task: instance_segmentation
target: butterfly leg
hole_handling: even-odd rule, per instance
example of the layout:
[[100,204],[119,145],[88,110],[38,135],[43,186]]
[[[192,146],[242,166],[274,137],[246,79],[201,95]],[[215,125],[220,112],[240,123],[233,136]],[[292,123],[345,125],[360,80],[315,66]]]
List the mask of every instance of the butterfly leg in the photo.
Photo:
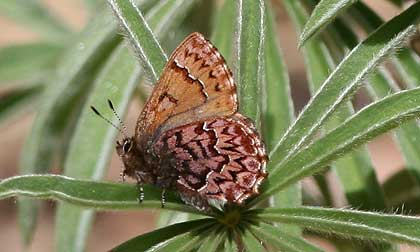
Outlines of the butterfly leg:
[[142,203],[144,199],[144,193],[143,184],[141,178],[140,173],[138,173],[136,172],[137,188],[139,193],[139,197],[138,198],[139,202]]
[[165,187],[162,191],[161,198],[161,206],[163,209],[166,201],[166,196],[165,198],[166,194],[166,190]]
[[140,203],[142,203],[144,199],[144,192],[143,185],[140,183],[137,184],[137,185],[139,193],[139,198],[138,198]]

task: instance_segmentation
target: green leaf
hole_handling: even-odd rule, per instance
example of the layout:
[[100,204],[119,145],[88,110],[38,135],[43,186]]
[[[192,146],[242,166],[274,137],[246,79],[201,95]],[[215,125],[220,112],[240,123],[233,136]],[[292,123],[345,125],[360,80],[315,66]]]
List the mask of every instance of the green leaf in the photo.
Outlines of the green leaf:
[[[418,56],[413,50],[407,47],[399,49],[397,56],[393,58],[393,62],[397,70],[401,76],[403,80],[404,85],[410,87],[415,87],[420,85],[420,72],[417,70],[420,66],[420,60]],[[367,6],[361,2],[356,4],[355,3],[355,8],[351,8],[350,12],[353,18],[361,27],[366,32],[370,32],[378,27],[384,23],[381,17],[372,10]]]
[[239,106],[241,113],[252,119],[255,123],[256,127],[260,129],[261,117],[262,90],[264,86],[264,38],[265,16],[265,4],[263,0],[237,0],[237,23],[236,21],[237,30],[235,34],[236,40],[235,65],[236,63],[235,74],[235,79],[238,84]]
[[[114,124],[120,124],[107,105],[106,99],[111,99],[117,109],[118,114],[123,115],[134,91],[140,80],[140,73],[137,58],[122,44],[115,50],[93,85],[81,114],[69,148],[69,152],[64,167],[66,176],[78,178],[97,180],[102,178],[106,170],[108,161],[115,146],[115,136],[116,130],[91,112],[90,105],[96,106],[108,118],[114,118]],[[89,230],[94,212],[89,210],[82,210],[73,206],[62,204],[58,208],[56,219],[56,235],[57,239],[56,246],[56,251],[84,251],[85,242],[88,232],[84,235],[80,234],[79,230]],[[157,36],[162,39],[168,30],[181,23],[183,19],[190,9],[194,1],[188,0],[181,1],[167,1],[157,5],[147,14],[146,19],[152,23],[151,27]],[[180,3],[184,8],[179,8]]]
[[245,251],[249,252],[258,251],[267,251],[264,246],[263,246],[261,241],[248,230],[245,230],[242,234],[241,232],[241,237],[244,245]]
[[161,211],[160,210],[158,218],[156,222],[156,227],[160,227],[159,228],[163,227],[177,223],[183,222],[188,220],[188,215],[185,213],[169,211],[163,211],[165,210]]
[[145,251],[148,252],[177,252],[192,251],[199,246],[201,237],[199,236],[197,232],[188,232],[172,238],[154,247],[147,250]]
[[224,251],[227,252],[235,252],[239,251],[237,244],[235,242],[232,237],[227,237],[224,242]]
[[381,62],[404,42],[415,30],[414,24],[419,21],[420,13],[420,3],[416,3],[400,15],[394,18],[382,26],[356,47],[352,51],[339,65],[328,78],[299,115],[296,120],[270,154],[271,162],[280,163],[287,159],[294,154],[305,145],[323,124],[326,119],[330,116],[345,99],[353,94],[362,83],[365,77],[375,69],[375,66]]
[[[105,172],[112,149],[114,151],[116,130],[91,112],[86,105],[82,111],[69,147],[68,154],[64,165],[65,175],[71,177],[85,179],[98,180],[102,178]],[[116,106],[118,114],[123,114],[127,107],[131,97],[132,93],[139,81],[139,68],[135,59],[125,47],[122,43],[119,48],[114,51],[103,70],[98,76],[87,100],[89,104],[97,104],[101,111],[111,111],[106,105],[106,99],[112,100]],[[91,210],[84,210],[74,206],[65,204],[59,204],[57,209],[55,226],[56,236],[56,251],[84,251],[85,243],[90,225],[94,212]],[[109,118],[116,118],[110,112],[104,115]],[[84,230],[85,235],[80,235],[80,230]],[[118,124],[118,121],[114,120],[114,124]]]
[[[289,82],[289,78],[287,70],[279,44],[277,37],[276,27],[273,14],[271,7],[267,2],[266,17],[265,42],[264,52],[265,68],[265,89],[263,90],[266,97],[263,101],[262,111],[263,115],[262,130],[264,138],[268,151],[272,149],[276,142],[278,142],[294,118],[294,113],[293,104],[290,91]],[[301,187],[299,183],[289,187],[283,191],[275,195],[271,203],[275,206],[292,207],[302,205]],[[292,227],[282,226],[290,233],[300,234],[300,230],[296,226]],[[271,162],[267,165],[270,172],[274,163]]]
[[0,48],[0,85],[9,84],[12,82],[31,83],[45,79],[45,75],[53,73],[53,64],[62,51],[62,47],[54,44],[43,42],[36,42],[36,43],[13,45],[6,47]]
[[175,238],[192,230],[209,224],[214,221],[211,219],[202,219],[204,220],[189,221],[172,225],[164,228],[158,229],[153,231],[136,237],[126,242],[111,250],[113,252],[120,252],[143,251],[158,251],[154,250],[158,244],[163,243],[169,239],[175,237]]
[[23,25],[28,26],[36,32],[43,36],[44,39],[51,40],[57,40],[64,41],[64,38],[68,37],[70,31],[68,26],[47,10],[39,1],[35,0],[15,0],[11,1],[0,1],[0,13],[11,18],[15,21]]
[[[295,252],[321,252],[325,250],[323,250],[313,245],[301,238],[294,236],[280,228],[275,226],[263,223],[260,223],[258,227],[251,226],[251,229],[255,235],[264,241],[282,251]],[[249,250],[252,251],[258,251],[256,250]]]
[[[339,178],[349,204],[365,209],[385,209],[385,200],[370,159],[367,149],[364,147],[343,157],[335,162],[332,166]],[[314,38],[307,42],[303,48],[303,54],[311,93],[314,94],[320,88],[322,83],[326,80],[329,74],[334,68],[334,62],[323,41],[318,38]],[[324,128],[326,132],[330,131],[346,120],[350,116],[355,112],[350,102],[349,102],[338,108],[334,115],[326,124]],[[294,20],[295,26],[298,30],[302,28],[307,18],[307,16],[302,6],[296,1],[284,1],[287,10],[289,14]]]
[[38,99],[43,87],[40,85],[35,85],[30,87],[25,88],[21,88],[10,91],[0,96],[0,124],[3,124],[13,118],[16,118],[24,112],[29,111],[32,109],[36,108],[37,100]]
[[214,26],[213,24],[214,29],[211,36],[211,41],[218,49],[222,56],[223,55],[226,60],[228,65],[230,65],[232,58],[234,41],[233,40],[233,36],[235,29],[235,1],[225,0],[221,6],[215,11]]
[[[97,71],[100,67],[101,63],[106,59],[114,47],[121,41],[115,32],[116,27],[110,23],[112,22],[111,16],[104,12],[103,15],[98,15],[73,42],[71,47],[67,49],[58,64],[58,68],[53,76],[49,78],[47,83],[48,87],[45,91],[41,99],[41,103],[29,136],[26,140],[20,164],[21,173],[25,174],[42,173],[48,172],[53,162],[54,154],[64,152],[62,143],[67,141],[68,136],[77,118],[76,116],[83,102],[85,94],[91,85]],[[30,237],[33,232],[36,215],[36,210],[19,214],[26,219],[20,221],[31,225],[20,226],[22,231],[26,237]],[[19,199],[19,211],[24,211],[23,209],[32,209],[34,208],[26,205],[34,204],[32,200]]]
[[141,60],[143,67],[150,79],[150,81],[154,83],[158,81],[160,74],[166,64],[167,58],[163,50],[141,12],[137,7],[132,0],[129,1],[125,0],[108,0],[108,1],[120,24],[128,36],[130,42],[133,47],[136,54]]
[[[403,212],[405,208],[413,214],[418,214],[412,210],[418,211],[419,207],[418,204],[420,196],[420,187],[417,182],[417,178],[414,177],[412,173],[410,173],[408,169],[401,169],[396,173],[386,180],[383,185],[384,191],[387,197],[390,206],[398,211],[399,207]],[[408,207],[406,204],[414,201],[412,200],[417,200],[417,206],[409,205]]]
[[226,232],[223,231],[222,228],[216,228],[214,232],[206,238],[200,246],[199,250],[196,252],[216,252],[218,247],[224,239],[226,236]]
[[280,139],[289,126],[294,117],[294,111],[292,98],[291,98],[289,78],[288,73],[279,44],[277,37],[277,31],[273,13],[271,10],[271,6],[267,4],[268,7],[266,11],[266,20],[264,56],[265,64],[265,89],[266,101],[263,108],[263,133],[266,146],[270,151]]
[[[377,136],[402,124],[402,123],[419,115],[420,111],[420,88],[398,92],[372,104],[368,105],[325,136],[306,147],[295,155],[279,169],[271,173],[263,187],[263,193],[253,200],[250,205],[251,206],[266,198],[285,187],[305,177],[320,171],[327,165],[353,149],[358,147]],[[381,113],[376,112],[381,110]]]
[[106,5],[106,1],[102,0],[84,0],[84,4],[89,13],[89,16],[94,16],[97,11],[99,10],[107,7]]
[[[153,186],[145,186],[144,189],[147,196],[143,202],[139,203],[137,199],[138,190],[135,184],[121,183],[96,182],[84,180],[79,180],[59,175],[23,175],[5,179],[0,182],[0,199],[3,199],[18,196],[24,196],[45,199],[52,199],[67,202],[76,205],[88,208],[111,210],[144,209],[142,208],[161,208],[161,190]],[[166,200],[165,208],[169,210],[174,210],[202,214],[206,214],[203,212],[197,212],[194,208],[186,206],[174,193],[168,192]]]
[[272,222],[278,222],[298,225],[314,231],[343,236],[348,237],[354,237],[366,240],[366,239],[393,242],[407,243],[416,245],[420,245],[420,218],[408,216],[394,215],[379,213],[340,209],[333,209],[313,207],[300,207],[302,208],[266,209],[254,210],[263,221]]
[[299,48],[310,38],[318,32],[325,26],[334,20],[334,18],[344,11],[358,0],[321,0],[313,11],[309,19],[306,23],[300,36],[299,41]]
[[[397,132],[398,143],[407,164],[407,168],[414,174],[418,181],[420,184],[420,126],[415,122],[411,122],[402,126]],[[407,48],[399,49],[399,54],[393,58],[393,62],[397,68],[405,85],[409,87],[418,86],[420,82],[420,74],[418,70],[420,66],[420,62],[417,55],[411,50]],[[372,97],[381,97],[400,89],[385,72],[381,71],[369,79],[370,86],[369,90]],[[364,4],[358,3],[351,12],[356,17],[355,21],[359,22],[360,26],[367,32],[382,24],[383,20]],[[355,42],[346,40],[347,46],[352,46]],[[348,37],[343,35],[343,39]]]

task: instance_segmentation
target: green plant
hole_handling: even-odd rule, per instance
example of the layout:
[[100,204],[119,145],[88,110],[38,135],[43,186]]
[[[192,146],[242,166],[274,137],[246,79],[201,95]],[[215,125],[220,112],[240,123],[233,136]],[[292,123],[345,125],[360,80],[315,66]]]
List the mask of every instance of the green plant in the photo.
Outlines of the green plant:
[[[21,165],[23,175],[0,180],[0,198],[19,196],[20,224],[25,243],[30,243],[37,217],[37,205],[33,198],[49,198],[59,201],[56,216],[56,251],[83,251],[94,211],[160,208],[160,190],[151,186],[144,187],[147,197],[143,203],[138,204],[136,186],[131,184],[101,182],[116,136],[115,129],[99,120],[89,110],[89,105],[104,106],[108,97],[115,103],[118,113],[123,114],[131,98],[143,99],[145,95],[144,85],[156,83],[168,57],[162,48],[171,50],[182,37],[197,29],[208,34],[232,67],[239,90],[241,112],[253,119],[260,128],[270,153],[269,174],[261,189],[261,194],[241,206],[227,206],[222,211],[200,212],[183,204],[174,192],[168,194],[166,210],[185,212],[196,218],[171,225],[166,224],[184,217],[164,211],[160,217],[161,228],[123,243],[111,251],[236,251],[244,248],[248,251],[325,251],[305,239],[302,235],[311,235],[328,239],[341,251],[396,251],[398,242],[420,246],[420,218],[392,213],[393,209],[408,203],[414,206],[419,196],[401,197],[412,188],[420,188],[420,128],[415,120],[420,114],[420,58],[404,43],[415,33],[420,17],[420,2],[415,3],[387,22],[383,22],[372,10],[359,1],[315,0],[280,0],[300,34],[299,45],[304,56],[312,99],[295,120],[289,88],[289,79],[278,43],[273,11],[269,1],[259,0],[217,1],[182,0],[166,1],[138,0],[134,2],[125,0],[108,0],[108,7],[100,1],[86,1],[96,13],[82,32],[75,34],[36,2],[19,0],[0,2],[0,11],[18,13],[12,17],[31,26],[43,36],[42,42],[0,49],[0,83],[14,83],[1,100],[0,118],[2,122],[24,109],[37,107],[38,112],[32,130],[23,150]],[[401,148],[407,164],[405,175],[392,178],[382,189],[377,180],[367,150],[363,145],[373,138],[398,127],[394,139]],[[322,172],[328,169],[337,174],[349,205],[360,210],[334,209]],[[323,194],[321,207],[302,206],[300,179],[314,175]],[[356,113],[349,99],[365,83],[374,102]],[[389,69],[376,67],[390,57],[405,88],[402,92],[390,76]],[[48,175],[55,158],[60,160],[63,175]],[[357,25],[367,33],[367,38],[360,42],[349,23]],[[119,21],[126,38],[119,35],[115,19]],[[133,51],[122,41],[131,41]],[[169,31],[175,31],[172,39],[168,39]],[[307,9],[313,10],[308,20]],[[401,1],[390,1],[399,6]],[[210,20],[209,10],[215,15]],[[212,31],[207,31],[213,21]]]

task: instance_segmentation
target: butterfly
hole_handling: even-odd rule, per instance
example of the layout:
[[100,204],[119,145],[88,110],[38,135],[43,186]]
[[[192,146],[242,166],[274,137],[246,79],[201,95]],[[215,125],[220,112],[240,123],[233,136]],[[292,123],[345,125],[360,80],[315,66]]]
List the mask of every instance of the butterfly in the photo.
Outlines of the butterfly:
[[177,191],[184,202],[199,209],[207,209],[209,200],[216,200],[226,203],[242,204],[249,197],[258,194],[258,187],[267,175],[265,169],[267,157],[264,145],[251,121],[238,112],[238,100],[236,88],[232,75],[223,58],[214,46],[199,33],[195,32],[188,36],[175,50],[168,61],[159,80],[155,86],[138,119],[134,137],[124,137],[123,142],[117,142],[116,150],[124,165],[122,176],[129,176],[137,180],[140,190],[140,202],[144,199],[142,184],[151,184],[162,188],[162,207],[165,201],[165,190],[170,189]]

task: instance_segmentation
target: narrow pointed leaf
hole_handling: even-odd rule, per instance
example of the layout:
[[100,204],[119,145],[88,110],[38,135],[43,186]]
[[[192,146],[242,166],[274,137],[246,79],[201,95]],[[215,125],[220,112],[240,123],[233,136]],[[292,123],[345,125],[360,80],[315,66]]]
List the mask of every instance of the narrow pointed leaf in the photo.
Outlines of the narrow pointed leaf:
[[244,245],[245,251],[249,252],[256,251],[267,251],[259,239],[260,238],[255,237],[249,230],[245,230],[243,234],[241,234],[242,240]]
[[[417,70],[420,66],[420,58],[410,47],[405,47],[400,49],[396,57],[393,58],[393,62],[401,76],[403,80],[403,84],[408,87],[414,87],[420,85],[420,72]],[[350,13],[355,21],[358,23],[365,32],[370,32],[378,27],[384,23],[384,20],[365,4],[361,2],[354,5],[354,8],[350,8]]]
[[176,224],[147,233],[134,238],[126,242],[111,250],[113,252],[120,252],[143,251],[154,251],[149,249],[155,248],[158,244],[166,242],[170,239],[177,236],[181,235],[189,231],[200,227],[204,225],[207,225],[213,221],[210,219],[202,219],[204,220],[190,221]]
[[[269,152],[280,139],[291,123],[294,118],[294,109],[289,84],[289,78],[287,70],[279,44],[277,37],[277,31],[273,12],[271,10],[271,6],[267,2],[266,20],[264,56],[265,64],[265,88],[263,93],[266,97],[263,101],[262,113],[263,113],[262,131],[267,149]],[[302,201],[301,190],[301,185],[298,183],[289,187],[283,191],[277,194],[273,198],[272,202],[274,206],[292,207],[301,205]],[[296,226],[291,227],[283,226],[284,229],[299,235],[300,231]],[[274,163],[270,162],[268,166],[269,172],[273,167]]]
[[[198,248],[200,244],[200,239],[202,239],[203,238],[199,236],[199,234],[198,230],[203,230],[203,225],[199,228],[197,228],[189,232],[181,234],[161,243],[145,251],[148,252],[175,252],[194,251],[194,249]],[[208,222],[207,225],[204,224],[204,226],[208,226]]]
[[265,221],[272,222],[272,221],[299,225],[308,229],[315,231],[347,237],[355,237],[357,238],[392,242],[407,243],[415,245],[420,245],[420,218],[393,214],[393,215],[388,214],[341,209],[334,209],[311,207],[303,207],[299,208],[292,208],[255,210],[259,217]]
[[300,149],[311,140],[311,138],[323,124],[325,120],[329,117],[346,98],[353,94],[362,83],[364,78],[375,69],[375,66],[381,62],[405,41],[415,30],[415,24],[419,21],[420,15],[420,3],[416,3],[400,15],[394,18],[379,28],[355,48],[352,51],[331,74],[300,114],[294,123],[279,142],[271,153],[271,162],[279,163],[286,160]]
[[299,39],[299,46],[301,46],[311,37],[321,30],[325,26],[334,20],[336,16],[337,16],[348,8],[358,0],[321,0],[317,5],[304,27]]
[[[411,122],[402,126],[396,133],[397,140],[407,165],[406,168],[412,172],[420,184],[420,128],[417,122]],[[420,73],[418,70],[420,66],[420,61],[418,57],[413,51],[408,48],[401,48],[397,56],[392,59],[400,74],[403,84],[409,87],[412,87],[420,85]],[[383,20],[365,5],[361,3],[357,3],[351,13],[356,17],[355,19],[366,32],[370,32],[370,31],[383,23]],[[369,90],[371,95],[375,97],[382,97],[400,88],[393,82],[391,78],[382,71],[372,76],[369,80],[370,86]],[[353,46],[354,41],[348,40],[346,36],[342,36],[348,46]]]
[[151,82],[156,83],[167,60],[167,57],[157,40],[150,27],[140,10],[132,0],[107,0],[114,12],[117,19],[128,36],[130,42],[137,56],[142,60],[143,68],[149,76]]
[[310,243],[306,241],[302,238],[294,236],[280,228],[269,224],[262,223],[257,227],[252,227],[253,233],[260,238],[260,239],[282,251],[295,252],[322,252],[323,250]]
[[[48,89],[45,90],[41,99],[41,103],[29,136],[25,142],[20,163],[20,172],[24,174],[44,173],[49,171],[52,165],[55,153],[65,152],[61,141],[66,140],[67,135],[75,122],[74,114],[78,112],[82,103],[85,92],[89,87],[101,62],[105,60],[109,54],[119,41],[118,37],[114,32],[116,27],[109,24],[113,21],[110,16],[105,14],[99,16],[89,24],[77,38],[70,48],[68,48],[61,58],[56,71],[47,81]],[[34,201],[27,199],[19,199],[19,212],[21,226],[21,230],[25,237],[31,237],[33,232],[37,213],[32,205]]]
[[[385,200],[370,159],[367,149],[364,147],[339,159],[331,166],[337,174],[347,198],[347,202],[351,205],[359,207],[363,209],[381,209],[385,208]],[[308,80],[311,93],[314,94],[321,86],[321,85],[327,78],[334,66],[333,59],[322,40],[318,38],[313,38],[305,44],[302,49],[308,76]],[[333,117],[328,121],[323,129],[327,132],[333,129],[343,122],[355,112],[350,102],[348,103],[337,109]],[[302,28],[307,16],[302,6],[296,1],[285,0],[287,12],[291,15],[298,30]]]
[[216,252],[218,247],[223,240],[224,242],[225,234],[226,236],[225,232],[223,232],[221,228],[216,228],[214,232],[201,244],[199,250],[196,252]]
[[236,11],[235,9],[236,5],[234,1],[225,0],[223,5],[218,8],[216,12],[214,23],[214,29],[211,36],[211,41],[218,49],[222,56],[223,55],[226,60],[228,65],[231,66],[230,62],[231,64],[234,43],[233,36],[235,28],[235,15]]
[[288,73],[279,44],[276,26],[274,18],[274,14],[271,10],[271,6],[268,5],[266,20],[266,32],[264,49],[265,69],[265,91],[266,101],[263,107],[263,119],[264,119],[262,128],[266,146],[269,150],[273,148],[290,125],[294,118],[294,110],[290,90],[290,85]]
[[240,111],[245,115],[253,120],[258,129],[260,128],[261,118],[261,97],[264,80],[264,62],[263,53],[264,49],[265,5],[264,0],[237,0],[237,30],[235,34],[236,38],[235,65],[236,63],[235,74],[235,80],[238,84],[239,104]]
[[[144,191],[147,196],[143,202],[139,203],[137,199],[138,190],[135,184],[121,183],[96,182],[84,180],[80,180],[58,175],[24,175],[20,176],[11,177],[0,182],[0,199],[3,199],[18,196],[25,196],[44,199],[51,199],[58,200],[84,207],[97,209],[116,210],[130,209],[157,208],[161,208],[161,192],[158,188],[151,186],[145,186]],[[187,212],[195,212],[196,210],[183,204],[181,200],[170,191],[167,196],[167,200],[165,208],[169,210],[175,210]],[[204,212],[196,212],[201,214],[205,214]]]
[[230,238],[226,238],[228,239],[225,239],[224,246],[224,251],[227,252],[235,252],[239,251],[238,248],[237,244]]
[[[106,100],[109,99],[113,101],[118,114],[122,115],[126,109],[130,100],[132,94],[139,80],[139,69],[135,57],[131,56],[125,45],[121,44],[119,48],[114,51],[103,70],[98,76],[96,81],[84,107],[72,138],[64,166],[64,175],[75,178],[97,180],[101,179],[105,173],[109,158],[111,157],[111,151],[114,150],[116,131],[113,127],[103,121],[89,110],[89,105],[95,105],[101,111],[111,112],[107,105]],[[89,232],[94,211],[79,208],[75,206],[67,204],[59,204],[57,209],[55,227],[56,235],[56,239],[55,243],[56,251],[84,251],[87,236]],[[106,118],[116,118],[110,113],[105,113]],[[85,230],[85,235],[80,235],[80,230]],[[118,125],[118,121],[113,123]]]
[[42,5],[40,1],[34,0],[14,0],[12,1],[0,1],[0,13],[11,18],[15,21],[23,25],[28,26],[33,30],[43,36],[44,39],[51,40],[62,40],[69,35],[69,27],[51,13],[50,13],[46,7]]
[[31,87],[23,88],[18,89],[7,92],[0,96],[0,125],[1,125],[12,119],[16,118],[26,112],[33,110],[38,102],[37,99],[40,95],[42,91],[43,87],[39,84],[40,85],[35,85]]
[[41,42],[26,44],[16,45],[0,48],[0,85],[10,84],[10,82],[19,82],[19,84],[26,84],[29,82],[35,82],[39,80],[44,79],[46,74],[51,74],[53,70],[53,63],[59,56],[62,51],[62,47],[54,44]]
[[271,173],[263,187],[263,193],[251,202],[251,206],[275,193],[288,185],[322,170],[327,165],[353,149],[381,134],[401,125],[404,122],[419,116],[420,110],[420,88],[398,92],[368,106],[361,110],[325,136],[321,138],[305,148],[295,155],[279,169]]

